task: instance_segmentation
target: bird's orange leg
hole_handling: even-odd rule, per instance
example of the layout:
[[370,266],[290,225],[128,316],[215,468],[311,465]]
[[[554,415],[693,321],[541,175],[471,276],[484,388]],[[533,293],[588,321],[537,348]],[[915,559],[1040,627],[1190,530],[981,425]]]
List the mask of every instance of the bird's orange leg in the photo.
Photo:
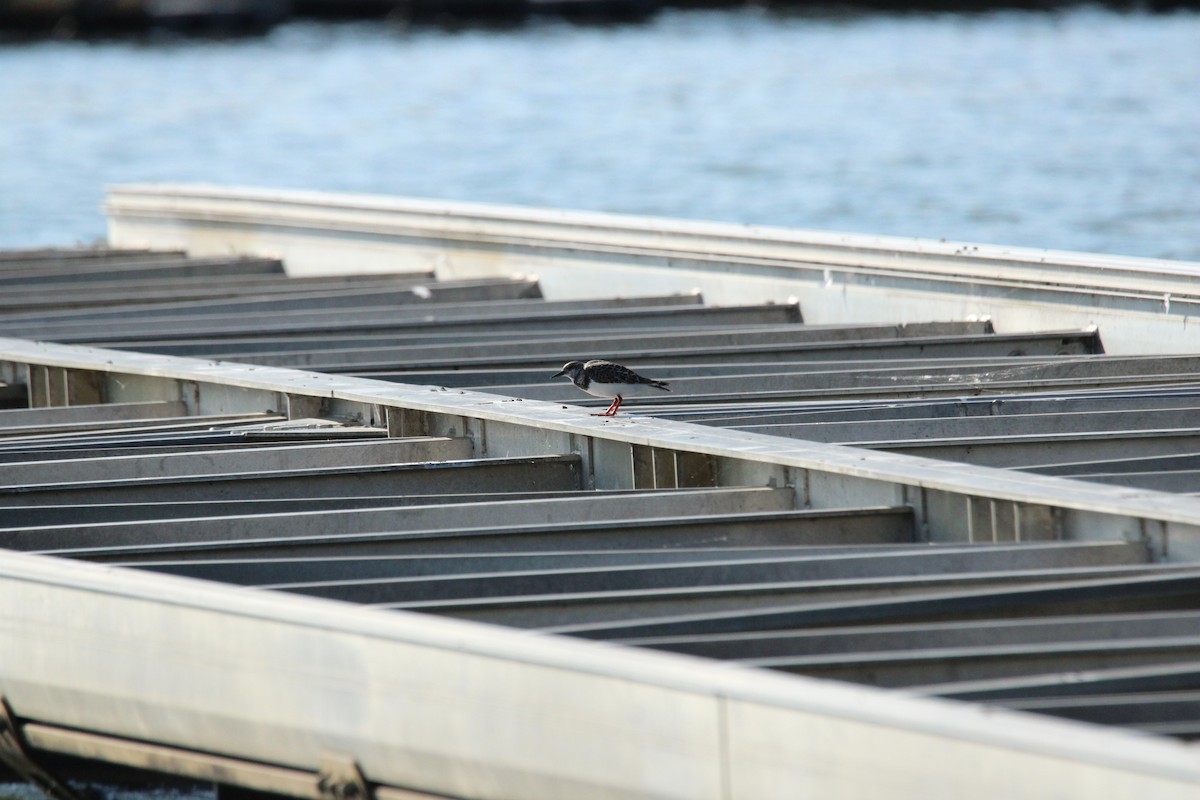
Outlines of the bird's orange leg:
[[593,414],[593,416],[614,416],[622,403],[622,397],[617,395],[606,411],[602,413]]

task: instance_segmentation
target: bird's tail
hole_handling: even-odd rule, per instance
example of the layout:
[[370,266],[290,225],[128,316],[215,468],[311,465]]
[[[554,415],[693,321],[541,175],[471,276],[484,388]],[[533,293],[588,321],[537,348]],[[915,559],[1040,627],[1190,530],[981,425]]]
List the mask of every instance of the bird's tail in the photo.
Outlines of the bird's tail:
[[650,381],[650,385],[661,390],[666,391],[670,391],[668,382],[660,381]]

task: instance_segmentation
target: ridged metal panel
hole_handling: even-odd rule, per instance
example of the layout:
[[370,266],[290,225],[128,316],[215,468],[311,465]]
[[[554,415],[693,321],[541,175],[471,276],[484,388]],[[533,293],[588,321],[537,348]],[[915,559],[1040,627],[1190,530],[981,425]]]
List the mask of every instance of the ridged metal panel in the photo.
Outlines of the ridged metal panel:
[[[398,311],[397,327],[332,311],[351,294],[329,295],[330,325],[374,329],[371,349],[323,348],[289,302],[246,301],[260,316],[249,324],[228,301],[195,307],[206,323],[178,329],[147,321],[147,349],[238,356],[263,368],[109,358],[103,351],[30,348],[4,375],[26,380],[36,409],[0,413],[0,546],[389,609],[481,621],[724,660],[761,670],[812,675],[949,696],[992,691],[989,701],[1080,718],[1188,738],[1200,727],[1183,696],[1170,714],[1120,715],[1121,695],[1108,683],[1087,709],[1079,697],[1022,694],[993,681],[1036,681],[1085,667],[1101,674],[1143,669],[1133,692],[1184,690],[1154,683],[1152,668],[1196,660],[1200,643],[1187,631],[1200,589],[1185,541],[1200,512],[1180,499],[1153,518],[1154,496],[1116,497],[1093,511],[1087,486],[1030,477],[1033,503],[1023,500],[1020,478],[986,497],[987,472],[889,487],[881,476],[904,460],[882,460],[862,487],[838,489],[829,474],[773,462],[772,445],[731,428],[773,425],[772,433],[900,450],[911,440],[933,448],[937,433],[977,452],[984,444],[1041,448],[1062,413],[1072,422],[1061,441],[1092,433],[1128,458],[1130,433],[1186,449],[1191,395],[1169,379],[1190,362],[1100,357],[1097,331],[994,334],[979,322],[809,328],[794,303],[708,309],[693,295],[588,313],[586,302],[540,301],[535,282],[512,282],[525,300],[496,302],[495,325],[516,335],[545,319],[582,326],[571,348],[583,348],[590,330],[651,375],[671,379],[673,391],[611,421],[589,419],[561,406],[347,378],[287,375],[279,364],[320,364],[335,372],[386,371],[392,380],[452,365],[459,348],[466,389],[519,375],[549,377],[569,351],[552,334],[525,348],[489,343],[487,311],[431,284],[417,296],[430,319],[446,309],[455,340],[398,349],[382,339],[430,322]],[[546,761],[490,772],[475,755],[460,752],[441,777],[406,760],[385,769],[379,741],[351,747],[380,783],[463,796],[548,796],[568,785],[575,796],[651,796],[628,772],[603,777],[570,761],[573,777],[545,783]],[[0,689],[29,703],[13,709],[51,727],[30,726],[30,741],[67,743],[55,724],[143,739],[147,731],[100,727],[95,715],[56,718],[49,697],[22,679],[6,686],[0,665]],[[141,303],[132,290],[128,307],[62,311],[51,328],[16,319],[10,328],[75,331],[88,341],[118,317],[169,320],[171,308]],[[877,401],[783,399],[767,378],[851,386],[872,373]],[[645,411],[712,425],[642,427]],[[590,402],[569,385],[541,383],[551,400]],[[700,381],[723,380],[737,403],[715,403]],[[270,761],[267,750],[243,740],[228,754]],[[1129,539],[1124,514],[1145,531],[1157,524],[1161,536]],[[163,743],[204,750],[216,740],[199,735]],[[168,420],[138,419],[148,393]],[[962,394],[1009,389],[1018,375],[1026,391],[982,398]],[[1078,387],[1095,384],[1139,387],[1098,394]],[[280,334],[294,328],[300,338],[280,349]],[[303,301],[322,319],[321,294]],[[702,795],[676,785],[663,796]],[[907,390],[928,396],[919,402],[901,401]],[[619,331],[657,331],[651,339]]]

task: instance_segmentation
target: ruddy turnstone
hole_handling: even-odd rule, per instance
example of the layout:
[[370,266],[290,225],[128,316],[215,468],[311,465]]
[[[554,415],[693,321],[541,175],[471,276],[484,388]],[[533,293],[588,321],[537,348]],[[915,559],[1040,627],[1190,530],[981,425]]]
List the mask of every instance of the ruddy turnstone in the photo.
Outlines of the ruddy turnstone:
[[581,361],[570,361],[553,377],[568,376],[577,387],[594,396],[612,398],[612,403],[606,411],[594,416],[614,416],[623,401],[623,393],[631,387],[638,385],[649,385],[664,391],[670,391],[668,383],[644,377],[621,365],[603,360],[590,360],[585,363]]

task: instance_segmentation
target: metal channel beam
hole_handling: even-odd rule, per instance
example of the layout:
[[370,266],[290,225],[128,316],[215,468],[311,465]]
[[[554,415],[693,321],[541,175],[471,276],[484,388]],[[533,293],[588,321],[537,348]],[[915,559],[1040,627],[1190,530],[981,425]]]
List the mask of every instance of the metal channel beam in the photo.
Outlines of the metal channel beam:
[[685,409],[669,412],[669,418],[713,425],[734,426],[830,423],[834,425],[872,422],[932,420],[989,417],[1017,417],[1031,415],[1103,414],[1113,412],[1186,410],[1200,408],[1200,393],[1194,389],[1157,388],[1140,389],[999,395],[908,400],[874,400],[797,404],[747,404],[711,409]]
[[[911,574],[938,575],[1007,570],[1053,569],[1145,563],[1145,548],[1128,549],[1118,548],[1086,551],[1063,549],[1042,551],[985,549],[944,553],[877,554],[818,556],[795,553],[764,558],[667,564],[656,562],[610,566],[591,565],[568,568],[451,575],[428,574],[370,579],[290,581],[265,587],[363,603],[399,603],[541,595],[657,590],[696,587],[733,586],[746,587],[807,581],[869,581]],[[802,516],[793,522],[797,539],[806,540]]]
[[92,442],[123,435],[167,435],[209,431],[222,426],[228,427],[265,424],[284,421],[286,417],[270,412],[195,415],[174,417],[156,417],[152,409],[150,416],[142,419],[92,419],[90,414],[85,414],[82,420],[75,422],[50,423],[43,425],[27,425],[10,429],[0,433],[0,448],[15,450],[26,448],[33,444],[51,444],[55,441],[78,441],[83,435],[90,434]]
[[[244,585],[264,585],[273,583],[370,580],[423,575],[452,575],[550,570],[636,564],[672,564],[690,562],[747,561],[767,558],[893,552],[912,545],[872,545],[848,544],[827,546],[799,545],[772,547],[695,547],[654,550],[636,547],[622,550],[532,551],[509,553],[467,553],[444,555],[419,555],[246,558],[215,560],[145,560],[134,562],[106,562],[117,566],[129,566],[177,575]],[[974,545],[955,545],[944,549],[960,549]]]
[[395,494],[387,496],[354,496],[296,499],[248,499],[224,501],[218,505],[207,501],[76,505],[51,504],[35,506],[0,506],[0,530],[18,530],[76,524],[85,518],[88,525],[122,522],[284,514],[318,511],[380,509],[417,505],[477,502],[491,502],[507,499],[538,499],[547,497],[583,495],[584,491],[573,492],[424,495]]
[[[236,518],[218,506],[205,516],[126,523],[94,523],[87,525],[90,546],[162,543],[167,546],[196,541],[283,537],[336,536],[353,533],[396,533],[406,535],[433,531],[439,536],[482,534],[502,528],[544,530],[547,535],[573,529],[572,525],[603,529],[649,518],[722,518],[733,523],[736,515],[771,516],[791,511],[795,495],[785,489],[754,488],[693,492],[655,492],[549,493],[536,500],[504,499],[504,495],[491,494],[492,501],[478,501],[408,504],[376,500],[366,509],[335,507],[311,511],[280,512],[267,518],[254,512]],[[0,529],[7,548],[70,547],[76,525],[59,527]],[[813,517],[845,515],[852,512],[807,512]],[[900,511],[889,516],[905,516]]]
[[[896,696],[865,688],[737,669],[691,659],[547,637],[523,637],[482,626],[370,610],[278,593],[235,593],[213,584],[147,574],[131,583],[124,571],[8,553],[0,557],[0,604],[10,615],[0,634],[5,660],[4,694],[16,715],[31,724],[186,749],[314,773],[332,743],[355,759],[369,782],[451,796],[498,800],[502,797],[550,798],[741,798],[853,791],[889,784],[894,797],[953,796],[976,778],[981,763],[991,764],[997,777],[980,787],[980,797],[1050,797],[1082,784],[1103,788],[1092,796],[1113,798],[1140,793],[1166,800],[1193,796],[1200,772],[1189,749],[1175,743],[936,701]],[[936,759],[965,766],[962,774],[912,774],[912,760]],[[69,614],[76,624],[72,636],[44,638],[41,634]],[[823,746],[831,738],[860,747]],[[160,668],[138,670],[152,656]],[[123,677],[139,673],[136,687]]]
[[139,454],[100,458],[81,458],[0,464],[0,486],[78,483],[149,478],[156,479],[220,473],[282,472],[303,469],[354,466],[372,466],[410,462],[457,461],[468,459],[473,455],[473,444],[465,438],[432,437],[428,438],[398,438],[257,448],[245,446],[227,450],[208,449],[198,452]]
[[1200,726],[1200,690],[1182,690],[1178,691],[1153,691],[1121,694],[1004,701],[1006,707],[1098,724],[1117,725],[1172,735],[1187,735],[1194,737]]
[[883,448],[916,440],[1008,438],[1044,434],[1110,433],[1114,435],[1193,428],[1200,415],[1200,403],[1194,401],[1188,407],[1172,409],[1151,409],[1143,408],[1095,410],[1088,413],[1064,412],[1048,409],[1046,413],[1009,414],[992,416],[940,417],[927,418],[836,422],[830,421],[763,425],[757,422],[751,425],[738,425],[744,429],[811,440]]
[[1156,636],[1190,636],[1200,629],[1200,612],[1191,609],[1183,611],[1134,614],[1109,614],[1039,617],[1006,617],[961,621],[813,628],[802,628],[688,636],[635,637],[618,639],[617,643],[723,660],[762,659],[803,655],[839,654],[874,651],[903,652],[939,648],[1022,645],[1072,641],[1141,639]]
[[672,636],[691,636],[791,629],[820,626],[901,624],[950,619],[973,620],[999,616],[1060,616],[1066,614],[1105,614],[1193,610],[1200,596],[1200,576],[1186,571],[1178,573],[1138,574],[1113,578],[1079,576],[1072,580],[1035,581],[981,589],[967,586],[887,598],[855,598],[831,602],[780,604],[750,611],[740,610],[703,611],[651,618],[556,625],[545,630],[590,638],[621,639]]
[[[230,517],[89,526],[86,544],[67,527],[0,531],[0,542],[13,549],[53,550],[56,554],[107,561],[156,558],[169,554],[179,558],[258,557],[351,554],[362,555],[453,552],[510,552],[534,549],[587,550],[638,547],[688,547],[706,544],[757,546],[792,544],[796,538],[796,520],[784,515],[785,525],[753,525],[781,511],[751,512],[718,509],[770,507],[776,510],[791,503],[790,492],[762,489],[756,493],[703,497],[706,514],[695,507],[695,498],[640,493],[630,496],[561,498],[522,502],[401,507],[335,512],[312,512],[272,517]],[[808,526],[811,537],[835,540],[855,529],[868,541],[912,541],[911,515],[907,510],[877,511],[795,512]],[[605,513],[614,521],[589,524],[553,522],[567,514]],[[740,543],[736,535],[747,532]]]
[[25,270],[46,266],[55,267],[111,261],[123,262],[143,260],[166,260],[172,258],[182,260],[187,257],[183,250],[164,250],[140,248],[86,247],[66,248],[54,247],[52,248],[30,248],[6,249],[0,252],[0,270],[10,269]]
[[[248,322],[256,318],[261,324],[257,330],[299,328],[306,318],[311,320],[310,329],[363,327],[366,322],[374,320],[376,327],[385,327],[389,310],[406,305],[426,309],[425,291],[402,289],[392,291],[376,291],[363,294],[341,292],[332,297],[323,294],[225,301],[227,308],[214,308],[210,313],[204,308],[184,308],[182,304],[156,304],[92,312],[88,314],[44,312],[24,318],[8,314],[0,322],[0,331],[7,335],[53,341],[86,343],[110,341],[114,338],[114,322],[120,321],[119,335],[126,341],[182,338],[186,336],[240,333],[253,329]],[[507,288],[495,288],[494,292],[518,296],[532,290],[522,281]],[[454,289],[446,288],[443,293],[455,293]],[[472,294],[483,295],[488,292],[479,291]]]
[[1148,637],[1144,639],[1114,642],[1105,640],[1059,643],[1044,643],[1002,647],[984,646],[936,649],[905,653],[865,653],[752,659],[744,662],[749,666],[794,672],[827,679],[864,683],[889,688],[903,688],[926,684],[930,681],[965,682],[1061,671],[1071,672],[1172,663],[1200,658],[1200,635],[1179,637]]
[[[793,338],[811,341],[974,334],[990,333],[990,324],[979,322],[912,323],[903,325],[818,326],[798,324],[738,326],[702,325],[677,327],[673,329],[641,328],[634,316],[619,325],[610,322],[606,324],[580,325],[578,329],[606,342],[643,337],[650,341],[686,337],[694,343],[727,344],[733,336],[762,341],[786,340]],[[454,344],[469,346],[481,341],[477,333],[448,331],[402,335],[265,337],[246,340],[223,340],[221,353],[205,355],[236,360],[252,360],[251,355],[310,353],[325,350],[341,351],[398,348],[407,343],[423,345]],[[563,342],[572,336],[567,331],[508,331],[499,327],[488,337],[488,341],[519,340],[540,343]],[[201,351],[192,348],[209,345],[200,341],[192,345],[165,345],[155,351],[179,355],[196,355]],[[551,308],[559,304],[547,301],[546,306]],[[598,299],[596,304],[603,305],[606,301]],[[530,309],[532,317],[539,309]],[[632,299],[620,299],[627,304]]]
[[[1024,435],[945,439],[911,440],[904,442],[882,443],[881,448],[893,452],[1009,469],[1035,469],[1045,465],[1063,462],[1093,461],[1109,458],[1117,459],[1153,455],[1194,453],[1200,449],[1200,428],[1140,430],[1116,430],[1101,432],[1080,432],[1060,434]],[[875,446],[860,442],[858,446]]]
[[1008,702],[1015,700],[1026,701],[1042,698],[1058,700],[1069,697],[1084,697],[1117,693],[1152,691],[1188,691],[1200,688],[1200,660],[1185,659],[1169,664],[1124,667],[1080,672],[1075,674],[1047,673],[1015,677],[915,686],[911,690],[922,694],[990,701]]
[[380,494],[389,492],[450,493],[478,490],[494,492],[567,490],[583,488],[579,457],[571,455],[445,462],[380,464],[367,466],[292,469],[271,473],[197,474],[171,478],[138,478],[108,481],[88,481],[0,487],[0,505],[36,505],[48,502],[72,504],[199,500],[218,501],[251,498],[302,498],[341,496],[355,493]]
[[159,434],[150,434],[144,437],[134,435],[92,436],[47,439],[42,444],[32,440],[13,447],[0,446],[0,464],[32,463],[73,459],[103,459],[134,455],[167,455],[224,451],[231,449],[261,449],[339,443],[369,442],[387,438],[387,431],[380,428],[358,427],[341,427],[301,431],[294,429],[272,430],[251,432],[239,429],[212,431]]
[[[529,309],[504,309],[487,302],[474,307],[467,303],[449,307],[445,304],[410,304],[408,315],[402,314],[403,306],[376,306],[349,311],[337,309],[331,311],[311,310],[270,315],[251,320],[240,314],[175,319],[123,321],[118,342],[136,343],[143,351],[157,341],[167,342],[205,337],[239,337],[285,333],[300,328],[309,331],[383,333],[410,330],[437,330],[444,326],[440,319],[450,320],[455,328],[487,332],[500,324],[509,329],[575,329],[581,320],[621,318],[622,311],[601,312],[580,310],[530,316]],[[724,324],[780,324],[799,320],[799,310],[794,306],[768,304],[755,306],[710,307],[669,306],[651,313],[649,309],[636,309],[637,322],[642,325],[675,326],[692,323],[703,318],[720,320]],[[25,323],[0,323],[0,332],[18,330],[21,336],[77,343],[114,343],[112,323],[63,321],[59,323],[33,321]],[[491,307],[491,313],[484,312],[484,307]]]
[[1170,565],[1035,570],[878,578],[870,582],[822,580],[641,590],[605,591],[451,600],[414,600],[380,604],[380,607],[428,612],[462,619],[521,628],[538,628],[560,633],[577,626],[643,622],[647,620],[692,615],[744,615],[750,619],[766,612],[798,605],[816,606],[884,598],[902,609],[904,599],[955,590],[1002,593],[1015,585],[1034,585],[1057,581],[1080,581],[1118,577],[1128,579],[1178,571],[1186,568]]
[[[665,350],[703,347],[719,349],[738,346],[792,345],[806,343],[893,339],[902,340],[985,335],[981,323],[964,323],[961,327],[947,324],[930,324],[931,334],[923,335],[918,332],[919,326],[753,326],[726,328],[705,328],[626,332],[603,325],[574,336],[559,333],[526,339],[522,348],[523,360],[535,358],[557,359],[568,353],[599,352],[611,354],[622,351]],[[348,366],[379,364],[403,364],[412,362],[459,361],[469,364],[471,360],[513,355],[511,343],[474,338],[468,341],[440,342],[394,341],[383,344],[344,341],[335,347],[325,343],[312,343],[302,351],[261,352],[237,355],[253,362],[280,366],[305,367],[319,363],[334,366],[343,372]]]
[[1200,470],[1178,470],[1176,471],[1156,471],[1138,472],[1120,471],[1113,473],[1094,473],[1079,477],[1079,479],[1115,486],[1128,487],[1144,487],[1152,490],[1194,495],[1200,492]]
[[132,322],[134,327],[146,328],[155,324],[162,325],[173,319],[179,321],[256,314],[276,315],[306,311],[332,312],[338,310],[450,302],[472,302],[540,297],[536,282],[522,280],[476,280],[468,281],[432,282],[428,285],[409,285],[330,289],[302,292],[291,290],[276,292],[264,291],[257,295],[159,303],[129,303],[122,307],[49,311],[6,315],[0,323],[9,328],[40,327],[46,328],[95,325],[116,320]]
[[57,284],[69,287],[72,283],[98,279],[153,278],[173,276],[218,278],[224,275],[263,274],[283,274],[282,263],[277,258],[226,257],[191,257],[184,259],[175,257],[117,262],[68,263],[61,267],[40,264],[27,268],[6,268],[0,272],[0,287],[20,288],[24,284]]
[[1138,473],[1155,472],[1187,471],[1200,469],[1200,451],[1192,453],[1125,458],[1118,460],[1085,461],[1036,467],[1039,472],[1050,475],[1088,476],[1094,474],[1112,475],[1122,472]]
[[760,341],[739,342],[739,336],[727,336],[727,343],[695,342],[683,335],[661,340],[642,336],[622,342],[605,339],[569,339],[539,347],[534,344],[515,353],[510,344],[464,346],[442,345],[324,355],[318,353],[251,360],[277,366],[303,366],[326,372],[352,372],[366,375],[372,370],[394,370],[402,368],[435,369],[454,362],[465,368],[490,366],[503,367],[560,362],[579,357],[580,353],[601,352],[608,358],[669,360],[678,365],[696,363],[717,364],[750,360],[767,364],[797,360],[843,360],[861,354],[868,358],[895,358],[1011,355],[1015,349],[1024,354],[1045,356],[1092,353],[1100,346],[1093,333],[1052,333],[1019,336],[992,335],[847,341],[811,341],[801,335],[792,340]]
[[0,435],[10,431],[22,434],[35,433],[47,427],[78,423],[105,423],[113,421],[137,421],[183,416],[187,413],[183,401],[151,401],[146,402],[99,404],[47,407],[27,409],[0,410]]
[[136,305],[142,307],[149,303],[173,303],[191,300],[225,298],[252,295],[334,292],[347,289],[388,288],[417,285],[434,280],[432,273],[400,273],[388,276],[335,276],[311,278],[288,278],[284,276],[226,275],[216,282],[210,278],[171,278],[74,282],[69,289],[47,293],[44,288],[34,285],[26,289],[11,287],[0,298],[0,311],[6,314],[17,313],[27,316],[35,308],[43,311]]
[[349,442],[386,438],[387,430],[353,424],[343,425],[336,421],[315,419],[295,421],[269,414],[265,423],[247,422],[244,415],[226,426],[207,424],[176,425],[152,428],[118,429],[108,432],[104,429],[61,435],[34,436],[25,438],[9,437],[0,439],[0,462],[10,463],[60,459],[68,456],[101,458],[142,452],[147,453],[197,452],[207,449],[225,449],[241,445],[257,447],[282,446],[328,442]]

